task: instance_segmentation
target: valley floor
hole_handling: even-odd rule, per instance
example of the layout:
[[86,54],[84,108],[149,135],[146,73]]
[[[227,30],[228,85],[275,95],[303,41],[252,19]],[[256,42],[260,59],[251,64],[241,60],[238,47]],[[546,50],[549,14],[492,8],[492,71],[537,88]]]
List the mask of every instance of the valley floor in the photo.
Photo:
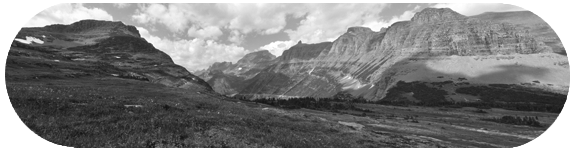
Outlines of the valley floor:
[[[487,109],[485,113],[474,113],[472,108],[461,108],[457,109],[424,107],[400,107],[369,104],[356,104],[357,107],[375,111],[364,116],[359,112],[343,110],[337,113],[305,109],[287,110],[253,102],[236,100],[212,93],[194,92],[190,90],[168,87],[136,80],[113,77],[80,77],[82,78],[14,80],[7,81],[7,88],[11,103],[19,116],[28,127],[42,138],[59,145],[78,147],[515,147],[529,142],[545,131],[546,127],[540,128],[510,125],[478,120],[484,117],[498,117],[502,115],[538,116],[543,125],[549,126],[559,114],[532,112],[522,112],[497,109]],[[407,116],[416,117],[411,119],[403,118]]]

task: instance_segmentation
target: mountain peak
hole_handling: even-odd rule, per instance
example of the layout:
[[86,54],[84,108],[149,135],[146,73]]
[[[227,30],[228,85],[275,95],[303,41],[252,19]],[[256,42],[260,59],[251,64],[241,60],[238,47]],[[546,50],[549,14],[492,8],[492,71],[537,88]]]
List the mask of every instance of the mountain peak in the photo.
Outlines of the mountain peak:
[[421,11],[415,14],[411,21],[416,22],[423,23],[441,21],[459,20],[460,19],[466,18],[467,17],[456,12],[449,8],[426,8]]
[[347,31],[347,32],[360,33],[366,33],[373,32],[370,28],[357,26],[355,27],[349,27]]
[[140,37],[139,31],[137,30],[135,26],[127,25],[119,21],[109,21],[93,20],[90,19],[86,20],[81,20],[68,25],[57,24],[45,26],[45,29],[52,32],[69,33],[87,33],[91,34],[106,33],[116,35],[128,35],[136,37]]
[[259,50],[261,51],[252,52],[248,54],[247,54],[239,60],[238,60],[237,64],[239,65],[246,66],[250,66],[261,63],[262,62],[268,62],[276,58],[276,56],[272,54],[267,50]]
[[251,55],[262,55],[267,56],[274,55],[272,54],[267,50],[260,50],[258,51],[257,51],[246,54],[246,56]]

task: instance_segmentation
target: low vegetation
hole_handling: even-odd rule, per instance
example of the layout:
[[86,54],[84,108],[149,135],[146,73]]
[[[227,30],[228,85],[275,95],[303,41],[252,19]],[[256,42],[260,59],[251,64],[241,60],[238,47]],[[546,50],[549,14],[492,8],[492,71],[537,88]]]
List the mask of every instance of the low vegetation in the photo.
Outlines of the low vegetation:
[[[478,96],[479,100],[466,102],[446,100],[447,91],[439,88],[441,85],[454,83],[452,82],[446,82],[428,83],[416,81],[417,82],[409,82],[399,81],[396,86],[392,87],[387,93],[386,97],[376,102],[377,104],[403,106],[407,106],[411,105],[418,106],[440,106],[456,108],[465,107],[474,107],[482,109],[498,108],[521,111],[532,111],[543,112],[560,113],[566,100],[566,95],[559,94],[525,88],[514,85],[500,84],[496,84],[481,86],[473,86],[466,84],[456,89],[456,93]],[[412,101],[407,98],[405,94],[409,94],[418,101]]]
[[329,122],[319,122],[315,119],[289,116],[265,111],[258,108],[249,107],[242,103],[212,94],[196,95],[189,95],[189,90],[170,88],[157,84],[150,84],[134,80],[113,79],[103,80],[88,80],[81,78],[71,81],[62,80],[46,82],[40,80],[33,84],[8,82],[7,87],[12,105],[24,123],[33,131],[41,137],[51,142],[62,145],[77,147],[359,147],[363,138],[357,135],[345,132],[348,128]]
[[501,116],[503,117],[495,118],[482,118],[481,120],[507,124],[518,125],[525,125],[535,127],[543,127],[539,121],[537,120],[538,118],[539,117],[525,116],[523,118],[518,116]]

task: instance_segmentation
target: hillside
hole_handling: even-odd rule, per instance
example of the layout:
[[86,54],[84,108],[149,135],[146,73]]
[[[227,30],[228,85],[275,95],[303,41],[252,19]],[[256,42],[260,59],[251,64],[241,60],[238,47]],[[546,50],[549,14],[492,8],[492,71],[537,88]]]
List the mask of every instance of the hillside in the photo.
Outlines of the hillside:
[[[175,64],[167,54],[159,50],[142,38],[135,27],[126,25],[120,22],[113,22],[90,20],[84,20],[68,25],[52,25],[40,28],[23,28],[18,34],[10,49],[7,64],[7,80],[23,80],[41,77],[50,78],[73,77],[107,77],[111,76],[123,78],[128,78],[162,84],[173,87],[187,88],[204,91],[212,91],[211,87],[205,81],[189,72],[184,68]],[[36,42],[28,44],[20,42],[21,37],[30,37],[41,40],[41,44]],[[36,70],[47,72],[32,72],[22,68],[32,68]],[[49,72],[55,69],[59,72]]]

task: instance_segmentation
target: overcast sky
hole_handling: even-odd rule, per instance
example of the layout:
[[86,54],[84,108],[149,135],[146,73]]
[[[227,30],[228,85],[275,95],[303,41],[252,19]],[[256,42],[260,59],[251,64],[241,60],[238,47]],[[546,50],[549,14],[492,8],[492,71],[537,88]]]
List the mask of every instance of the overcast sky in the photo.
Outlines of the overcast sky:
[[51,7],[39,13],[26,24],[27,27],[38,27],[53,24],[69,24],[84,19],[90,19],[120,21],[137,27],[142,37],[159,49],[170,55],[176,63],[182,65],[191,71],[205,69],[215,62],[227,61],[235,62],[248,53],[260,50],[268,50],[273,54],[277,56],[300,40],[304,43],[315,43],[334,40],[346,31],[348,27],[359,26],[368,27],[375,31],[379,31],[383,27],[387,27],[397,21],[409,20],[417,12],[428,7],[448,7],[464,15],[471,16],[485,12],[518,11],[523,9],[512,5],[500,4],[430,4],[418,3],[416,4],[62,4]]

